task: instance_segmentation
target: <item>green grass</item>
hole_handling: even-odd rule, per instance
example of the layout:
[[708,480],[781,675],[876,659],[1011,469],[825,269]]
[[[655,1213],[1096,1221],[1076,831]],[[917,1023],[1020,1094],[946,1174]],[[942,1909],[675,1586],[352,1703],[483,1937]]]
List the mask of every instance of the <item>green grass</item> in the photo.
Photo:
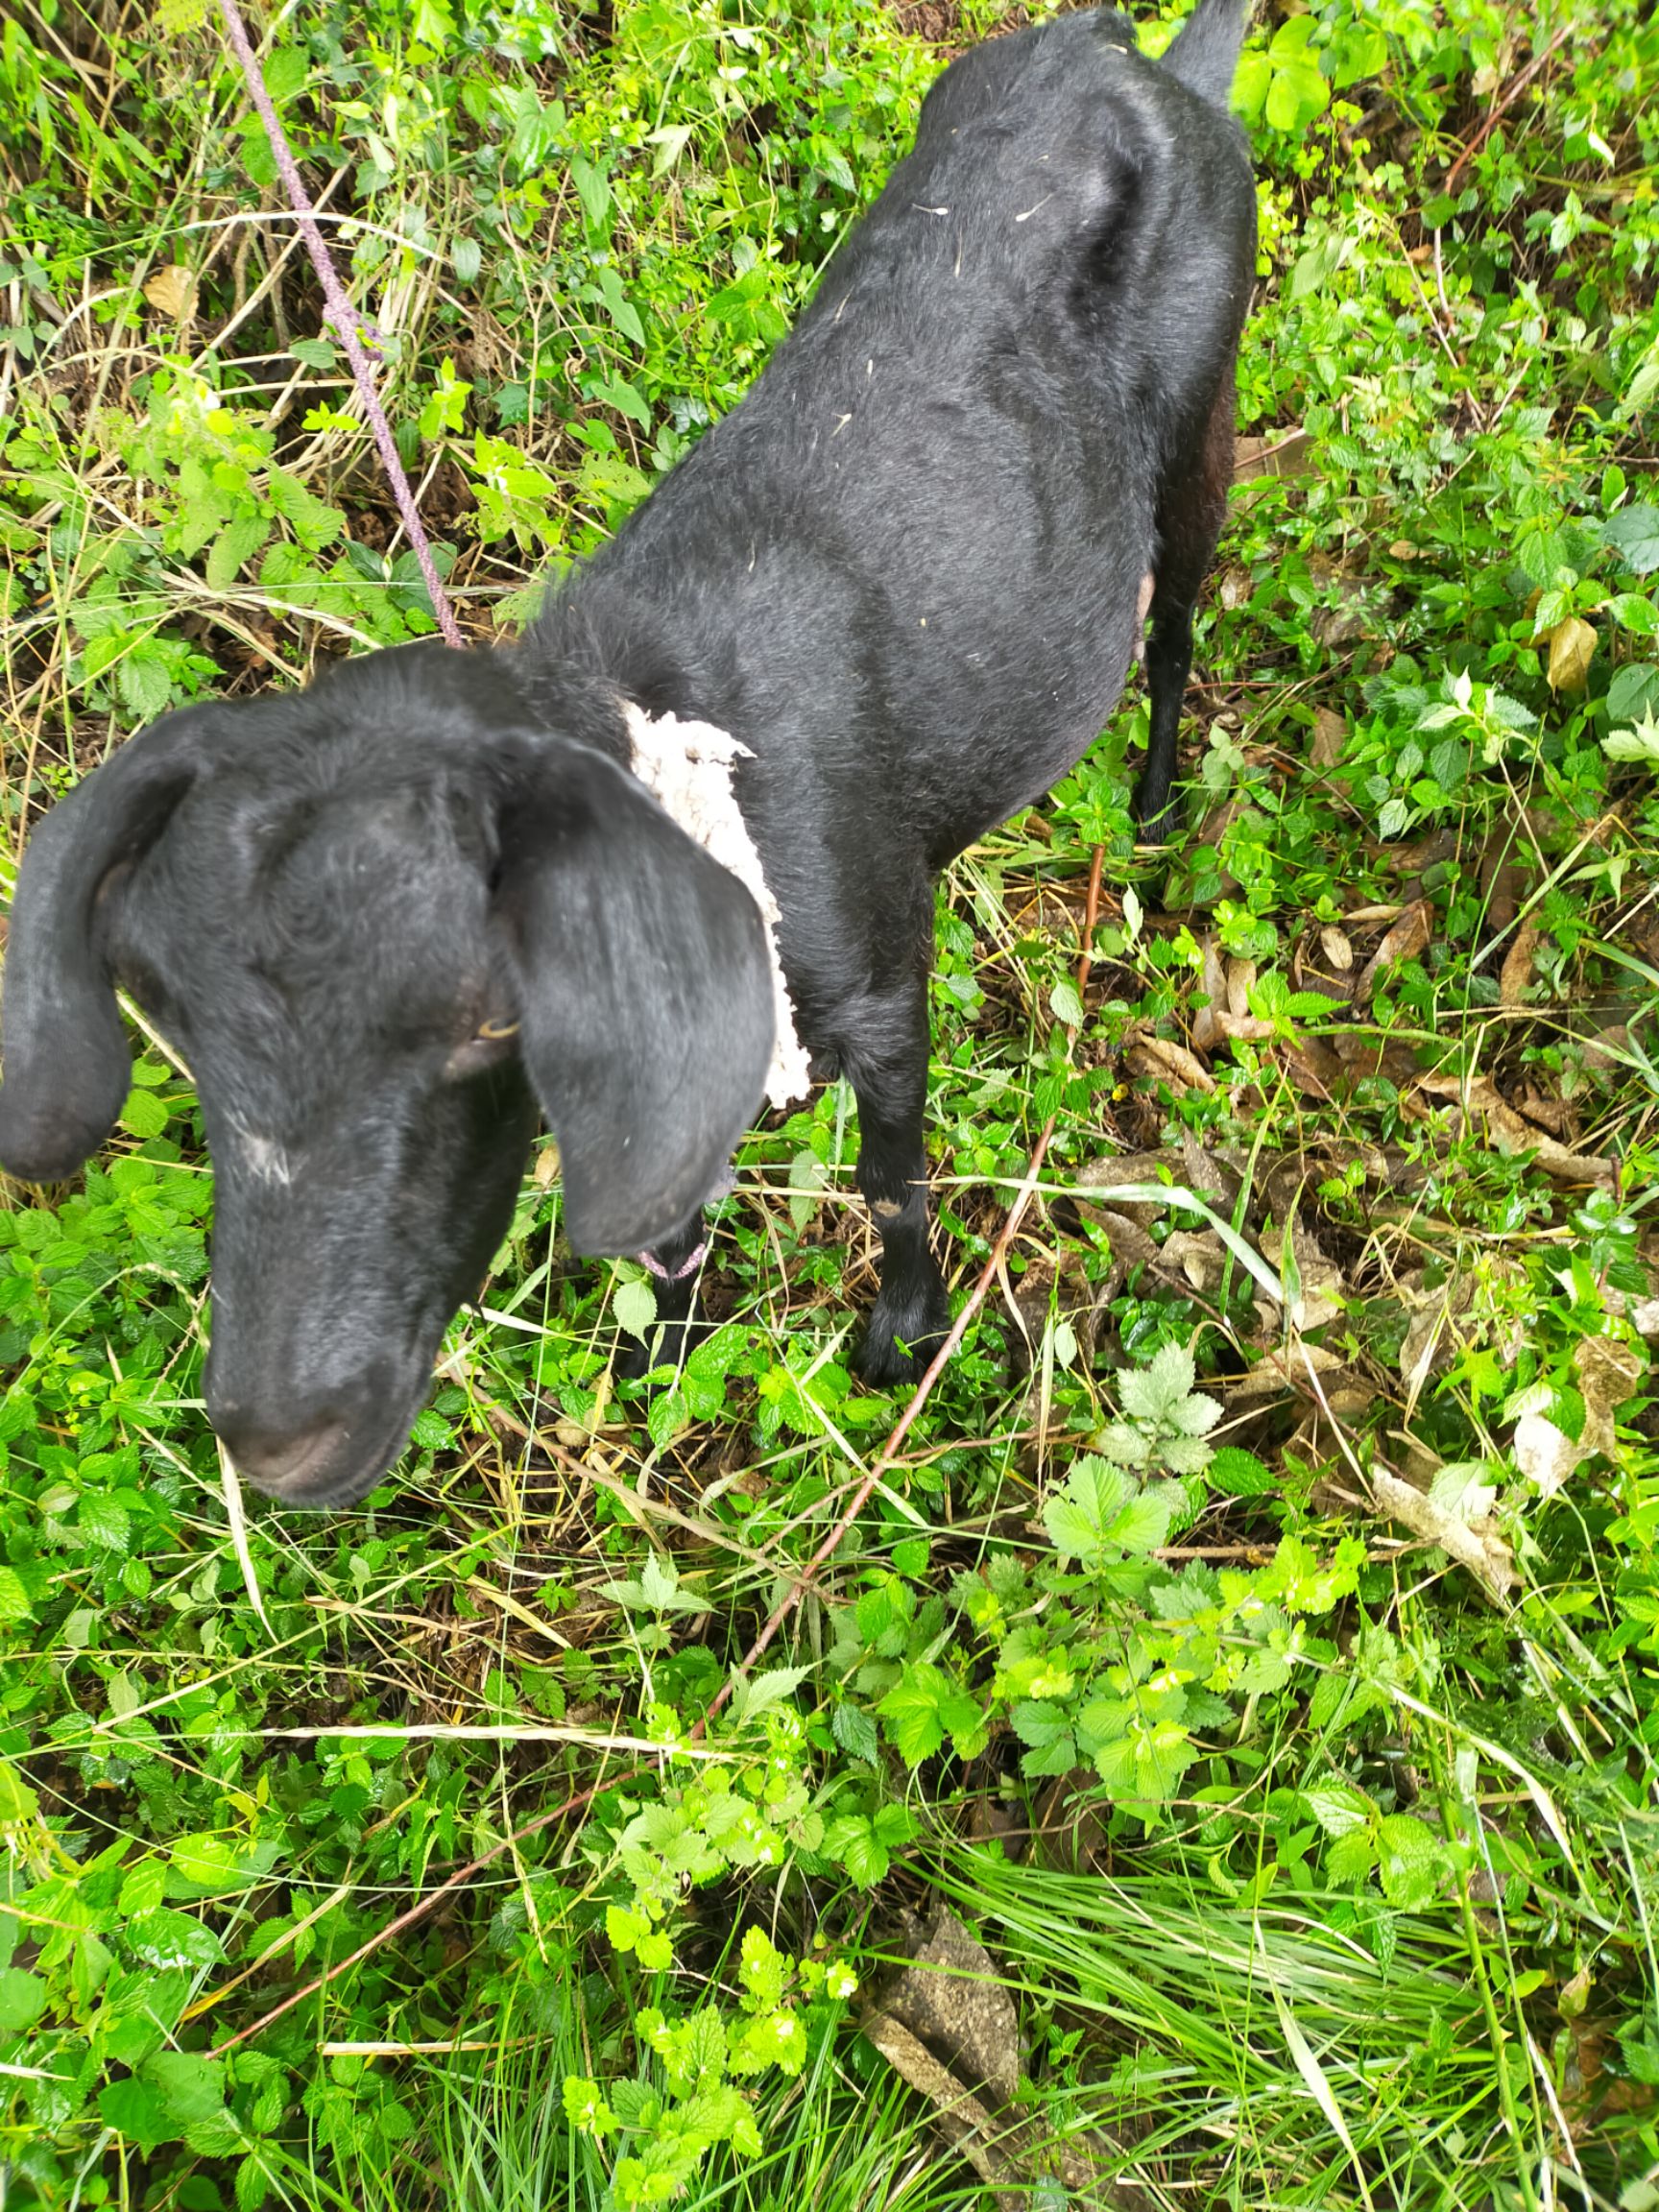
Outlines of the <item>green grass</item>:
[[[678,2197],[748,2211],[1058,2204],[1063,2147],[1083,2148],[1127,2207],[1650,2208],[1659,2203],[1659,1973],[1654,1957],[1659,1498],[1648,1380],[1659,1152],[1655,399],[1659,30],[1631,0],[1523,10],[1480,0],[1268,8],[1239,85],[1262,177],[1262,279],[1240,367],[1245,463],[1201,629],[1182,832],[1166,864],[1134,853],[1127,807],[1141,693],[1045,804],[966,854],[941,891],[930,1132],[954,1298],[967,1295],[1051,1115],[1041,1189],[960,1354],[830,1566],[698,1746],[688,1737],[873,1463],[902,1408],[851,1378],[852,1327],[875,1287],[850,1098],[835,1089],[749,1139],[712,1241],[716,1336],[653,1398],[613,1380],[618,1331],[650,1311],[637,1269],[572,1261],[551,1174],[533,1175],[480,1309],[458,1321],[407,1462],[354,1513],[304,1519],[252,1503],[238,1542],[199,1398],[211,1189],[188,1081],[148,1034],[121,1132],[73,1190],[7,1190],[0,1243],[0,2200],[9,2207],[602,2206]],[[386,400],[463,621],[480,638],[521,621],[547,568],[590,550],[750,380],[904,144],[926,83],[1000,7],[639,0],[585,12],[541,0],[303,0],[265,22],[267,71],[352,288],[386,338]],[[299,683],[324,659],[428,633],[431,617],[212,10],[92,11],[29,0],[0,26],[0,783],[8,874],[38,812],[112,746],[171,705]],[[917,1924],[947,1905],[976,1934],[1018,2015],[1017,2175],[995,2194],[864,2034]],[[1078,993],[1086,882],[1098,846],[1106,891]]]

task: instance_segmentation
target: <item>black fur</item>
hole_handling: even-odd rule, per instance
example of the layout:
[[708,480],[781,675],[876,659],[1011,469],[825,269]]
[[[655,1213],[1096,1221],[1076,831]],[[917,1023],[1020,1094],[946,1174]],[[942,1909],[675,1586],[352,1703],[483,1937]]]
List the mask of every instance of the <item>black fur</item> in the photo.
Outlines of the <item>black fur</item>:
[[[560,1139],[572,1239],[592,1252],[653,1247],[670,1271],[696,1246],[695,1216],[761,1093],[774,1023],[762,928],[752,901],[632,780],[622,701],[714,722],[749,746],[735,788],[782,917],[778,941],[806,1046],[852,1079],[860,1111],[859,1184],[883,1236],[882,1282],[862,1354],[871,1380],[897,1380],[949,1323],[942,1279],[928,1249],[924,1134],[933,875],[962,847],[1042,792],[1095,737],[1135,651],[1139,587],[1151,574],[1151,747],[1138,805],[1151,833],[1165,827],[1194,597],[1213,551],[1230,466],[1233,356],[1252,277],[1254,195],[1241,137],[1220,110],[1246,12],[1238,0],[1204,0],[1164,66],[1143,60],[1118,14],[1070,15],[982,47],[952,65],[926,99],[917,143],[761,379],[510,650],[456,655],[425,646],[349,663],[304,695],[189,710],[145,732],[51,814],[24,858],[8,962],[0,1161],[36,1178],[67,1174],[109,1131],[127,1080],[111,981],[126,983],[194,1068],[218,1181],[209,1414],[249,1479],[294,1503],[345,1503],[370,1487],[400,1451],[446,1322],[478,1283],[508,1218],[539,1101]],[[664,1317],[685,1320],[690,1281],[661,1286]]]

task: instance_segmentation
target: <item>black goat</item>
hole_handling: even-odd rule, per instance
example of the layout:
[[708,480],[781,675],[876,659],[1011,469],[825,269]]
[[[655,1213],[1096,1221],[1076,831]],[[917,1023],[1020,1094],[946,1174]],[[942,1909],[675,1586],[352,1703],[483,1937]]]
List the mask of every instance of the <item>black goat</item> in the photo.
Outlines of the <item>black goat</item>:
[[[1254,193],[1242,137],[1225,114],[1245,0],[1203,0],[1162,65],[1143,60],[1118,13],[1073,14],[981,47],[950,66],[925,102],[916,148],[826,273],[815,302],[757,384],[512,649],[456,654],[425,645],[349,662],[306,693],[180,711],[135,738],[42,821],[21,868],[8,954],[0,1161],[30,1180],[64,1178],[108,1135],[131,1078],[113,984],[125,985],[193,1068],[218,1183],[208,1413],[248,1479],[292,1503],[345,1503],[370,1488],[401,1451],[447,1321],[477,1286],[508,1220],[540,1105],[559,1137],[570,1238],[585,1252],[648,1252],[670,1324],[688,1317],[702,1208],[758,1102],[790,1011],[816,1064],[851,1078],[861,1118],[858,1181],[883,1238],[881,1283],[861,1357],[870,1381],[900,1380],[950,1319],[928,1236],[924,1132],[933,876],[964,846],[1044,791],[1090,744],[1118,696],[1150,602],[1151,740],[1139,814],[1154,836],[1166,824],[1194,600],[1214,545],[1231,468],[1234,355],[1253,274]],[[733,790],[776,920],[656,801],[637,773],[651,745],[685,736],[693,752],[730,751]]]

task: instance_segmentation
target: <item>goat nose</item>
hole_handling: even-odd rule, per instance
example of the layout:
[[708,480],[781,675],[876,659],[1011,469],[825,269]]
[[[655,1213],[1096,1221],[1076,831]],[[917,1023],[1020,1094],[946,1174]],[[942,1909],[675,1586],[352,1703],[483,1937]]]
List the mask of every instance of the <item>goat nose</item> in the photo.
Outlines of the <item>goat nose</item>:
[[325,1487],[327,1471],[338,1457],[349,1435],[344,1421],[328,1417],[294,1430],[262,1425],[255,1418],[238,1413],[221,1414],[214,1424],[238,1473],[260,1491],[281,1499]]

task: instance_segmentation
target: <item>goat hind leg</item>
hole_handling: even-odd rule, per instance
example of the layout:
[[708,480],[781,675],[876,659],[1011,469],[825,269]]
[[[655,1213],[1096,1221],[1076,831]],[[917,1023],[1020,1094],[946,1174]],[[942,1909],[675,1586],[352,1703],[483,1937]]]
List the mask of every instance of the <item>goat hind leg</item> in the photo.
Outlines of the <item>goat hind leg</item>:
[[1170,793],[1175,772],[1177,736],[1190,664],[1193,612],[1220,533],[1233,469],[1236,395],[1233,363],[1228,361],[1195,453],[1185,467],[1169,470],[1160,488],[1157,517],[1159,544],[1151,604],[1151,628],[1145,651],[1150,695],[1150,720],[1146,762],[1136,795],[1136,816],[1144,842],[1163,844],[1174,824]]

